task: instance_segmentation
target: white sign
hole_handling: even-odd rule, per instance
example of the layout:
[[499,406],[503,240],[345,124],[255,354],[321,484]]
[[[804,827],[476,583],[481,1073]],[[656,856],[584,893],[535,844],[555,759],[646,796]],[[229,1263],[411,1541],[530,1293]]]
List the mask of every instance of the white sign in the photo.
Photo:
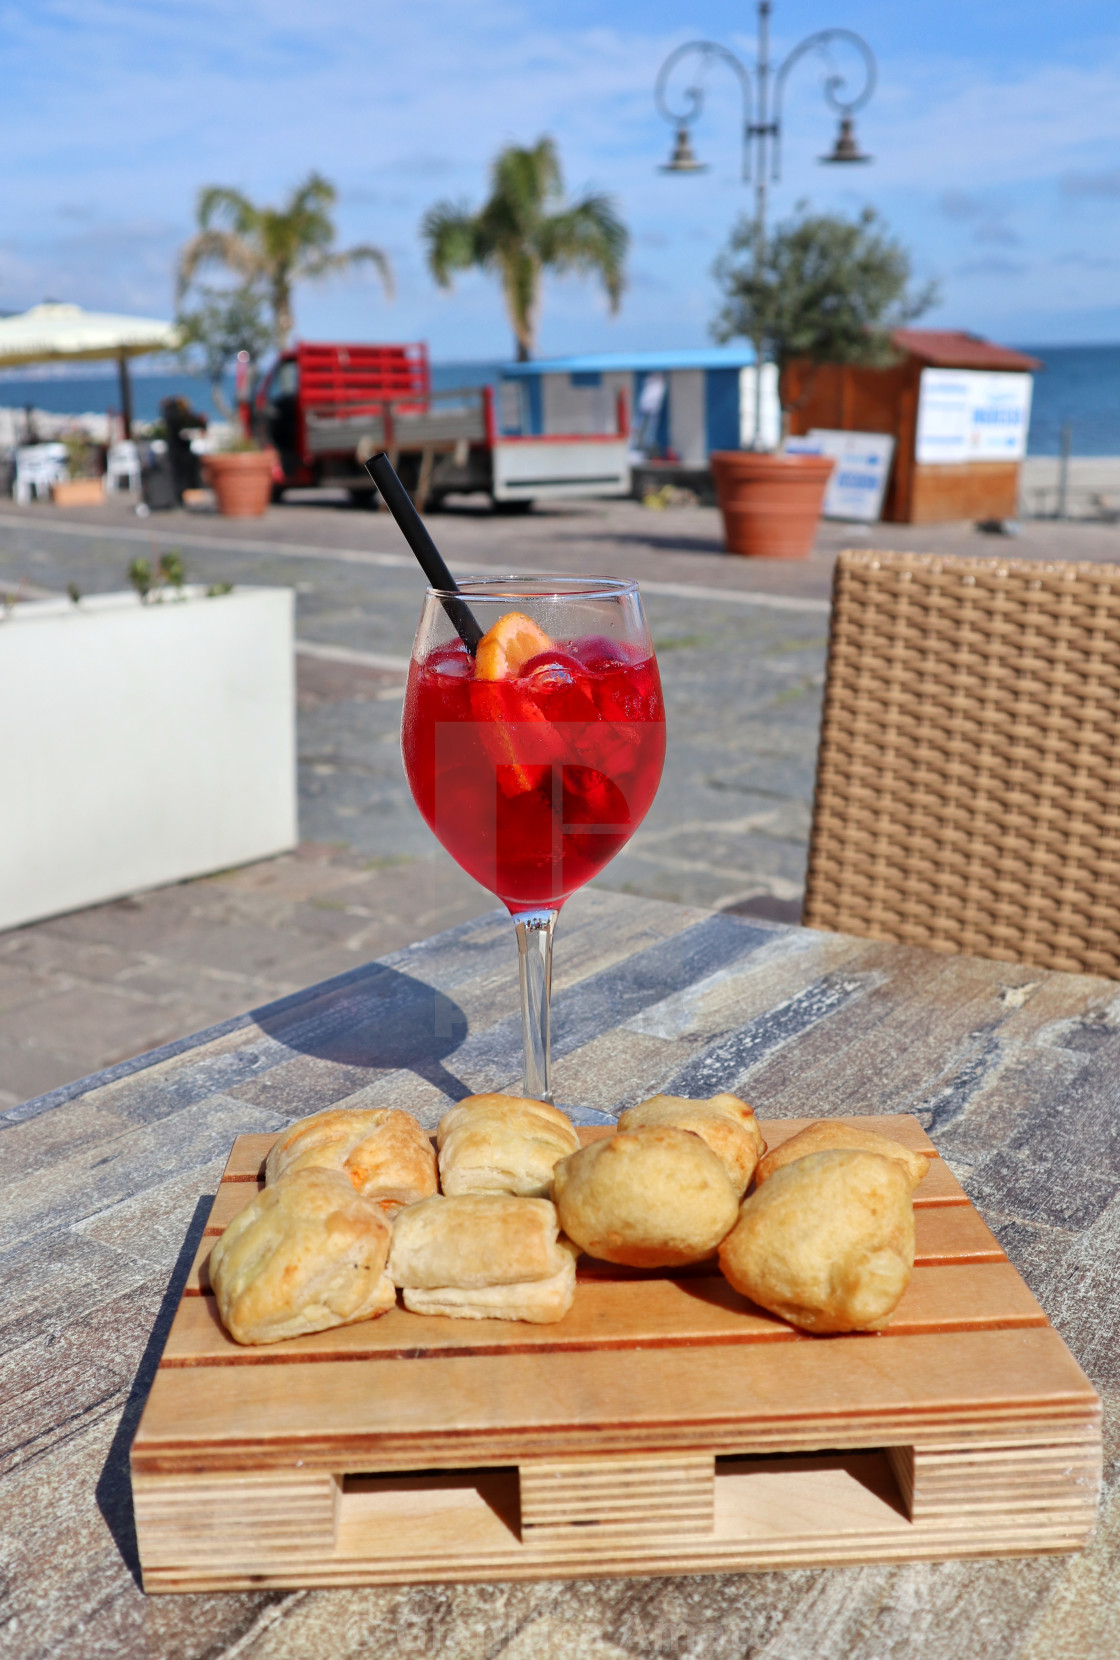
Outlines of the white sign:
[[1029,373],[991,372],[927,368],[921,371],[915,457],[919,464],[959,463],[973,461],[1019,461],[1025,457],[1033,381]]
[[827,487],[823,504],[823,514],[825,518],[868,522],[879,520],[894,450],[894,438],[888,434],[822,429],[812,429],[806,437],[788,439],[785,446],[786,453],[817,454],[833,457],[836,463]]

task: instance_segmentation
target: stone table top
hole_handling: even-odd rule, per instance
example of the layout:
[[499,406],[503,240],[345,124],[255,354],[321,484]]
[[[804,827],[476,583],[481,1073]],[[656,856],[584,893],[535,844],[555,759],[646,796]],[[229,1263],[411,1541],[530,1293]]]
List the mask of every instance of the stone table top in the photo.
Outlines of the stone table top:
[[1114,1660],[1120,1638],[1116,1472],[1120,1390],[1120,990],[1116,982],[909,949],[590,890],[570,902],[558,933],[553,1007],[556,1098],[610,1114],[658,1090],[699,1097],[726,1088],[745,1095],[763,1118],[911,1112],[919,1118],[1104,1399],[1105,1483],[1099,1531],[1080,1555],[667,1578],[148,1597],[140,1590],[128,1471],[129,1446],[230,1145],[236,1133],[271,1130],[332,1103],[405,1105],[432,1128],[452,1096],[518,1086],[521,1062],[514,945],[508,918],[496,913],[0,1115],[2,1272],[0,1387],[0,1655],[202,1659],[369,1656],[751,1656],[753,1660]]

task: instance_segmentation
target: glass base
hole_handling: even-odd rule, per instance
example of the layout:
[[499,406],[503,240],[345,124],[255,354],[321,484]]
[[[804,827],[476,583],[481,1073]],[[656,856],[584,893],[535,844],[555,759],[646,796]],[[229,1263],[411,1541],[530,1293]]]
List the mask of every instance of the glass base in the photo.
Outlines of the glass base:
[[584,1127],[598,1126],[603,1125],[613,1127],[617,1124],[617,1115],[590,1107],[571,1105],[567,1103],[556,1103],[560,1111],[564,1112],[574,1125]]

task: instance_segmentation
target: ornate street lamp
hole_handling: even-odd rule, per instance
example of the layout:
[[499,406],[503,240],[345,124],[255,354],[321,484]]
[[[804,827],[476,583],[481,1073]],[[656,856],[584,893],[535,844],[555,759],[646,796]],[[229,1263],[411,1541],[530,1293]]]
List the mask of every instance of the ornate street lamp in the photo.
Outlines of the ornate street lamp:
[[[676,129],[671,159],[659,169],[668,173],[695,173],[707,170],[692,151],[691,127],[702,112],[705,98],[704,73],[712,63],[724,63],[739,80],[743,110],[741,167],[743,180],[754,183],[757,257],[761,259],[764,248],[768,185],[780,178],[783,97],[788,76],[796,64],[809,53],[841,45],[854,49],[858,59],[858,79],[851,90],[847,74],[831,68],[824,81],[824,98],[840,119],[832,152],[818,159],[825,164],[865,163],[872,159],[860,150],[853,119],[871,97],[876,83],[876,63],[870,47],[858,34],[843,28],[824,29],[805,38],[789,52],[776,70],[770,61],[769,26],[772,0],[758,0],[758,53],[752,70],[724,45],[697,40],[680,46],[664,61],[657,78],[654,97],[659,111]],[[669,100],[669,83],[679,64],[690,58],[697,60],[694,78],[682,89],[682,103],[675,109]],[[755,445],[761,441],[761,355],[756,340]]]

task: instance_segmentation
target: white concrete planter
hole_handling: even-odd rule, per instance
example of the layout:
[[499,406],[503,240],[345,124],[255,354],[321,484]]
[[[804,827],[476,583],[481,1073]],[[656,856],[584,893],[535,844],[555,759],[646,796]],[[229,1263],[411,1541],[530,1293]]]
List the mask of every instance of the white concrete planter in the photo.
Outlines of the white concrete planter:
[[202,588],[186,588],[183,596],[143,604],[131,593],[18,605],[0,620],[0,929],[158,885],[233,866],[291,848],[297,840],[294,708],[293,595],[288,589],[243,589],[209,598]]

